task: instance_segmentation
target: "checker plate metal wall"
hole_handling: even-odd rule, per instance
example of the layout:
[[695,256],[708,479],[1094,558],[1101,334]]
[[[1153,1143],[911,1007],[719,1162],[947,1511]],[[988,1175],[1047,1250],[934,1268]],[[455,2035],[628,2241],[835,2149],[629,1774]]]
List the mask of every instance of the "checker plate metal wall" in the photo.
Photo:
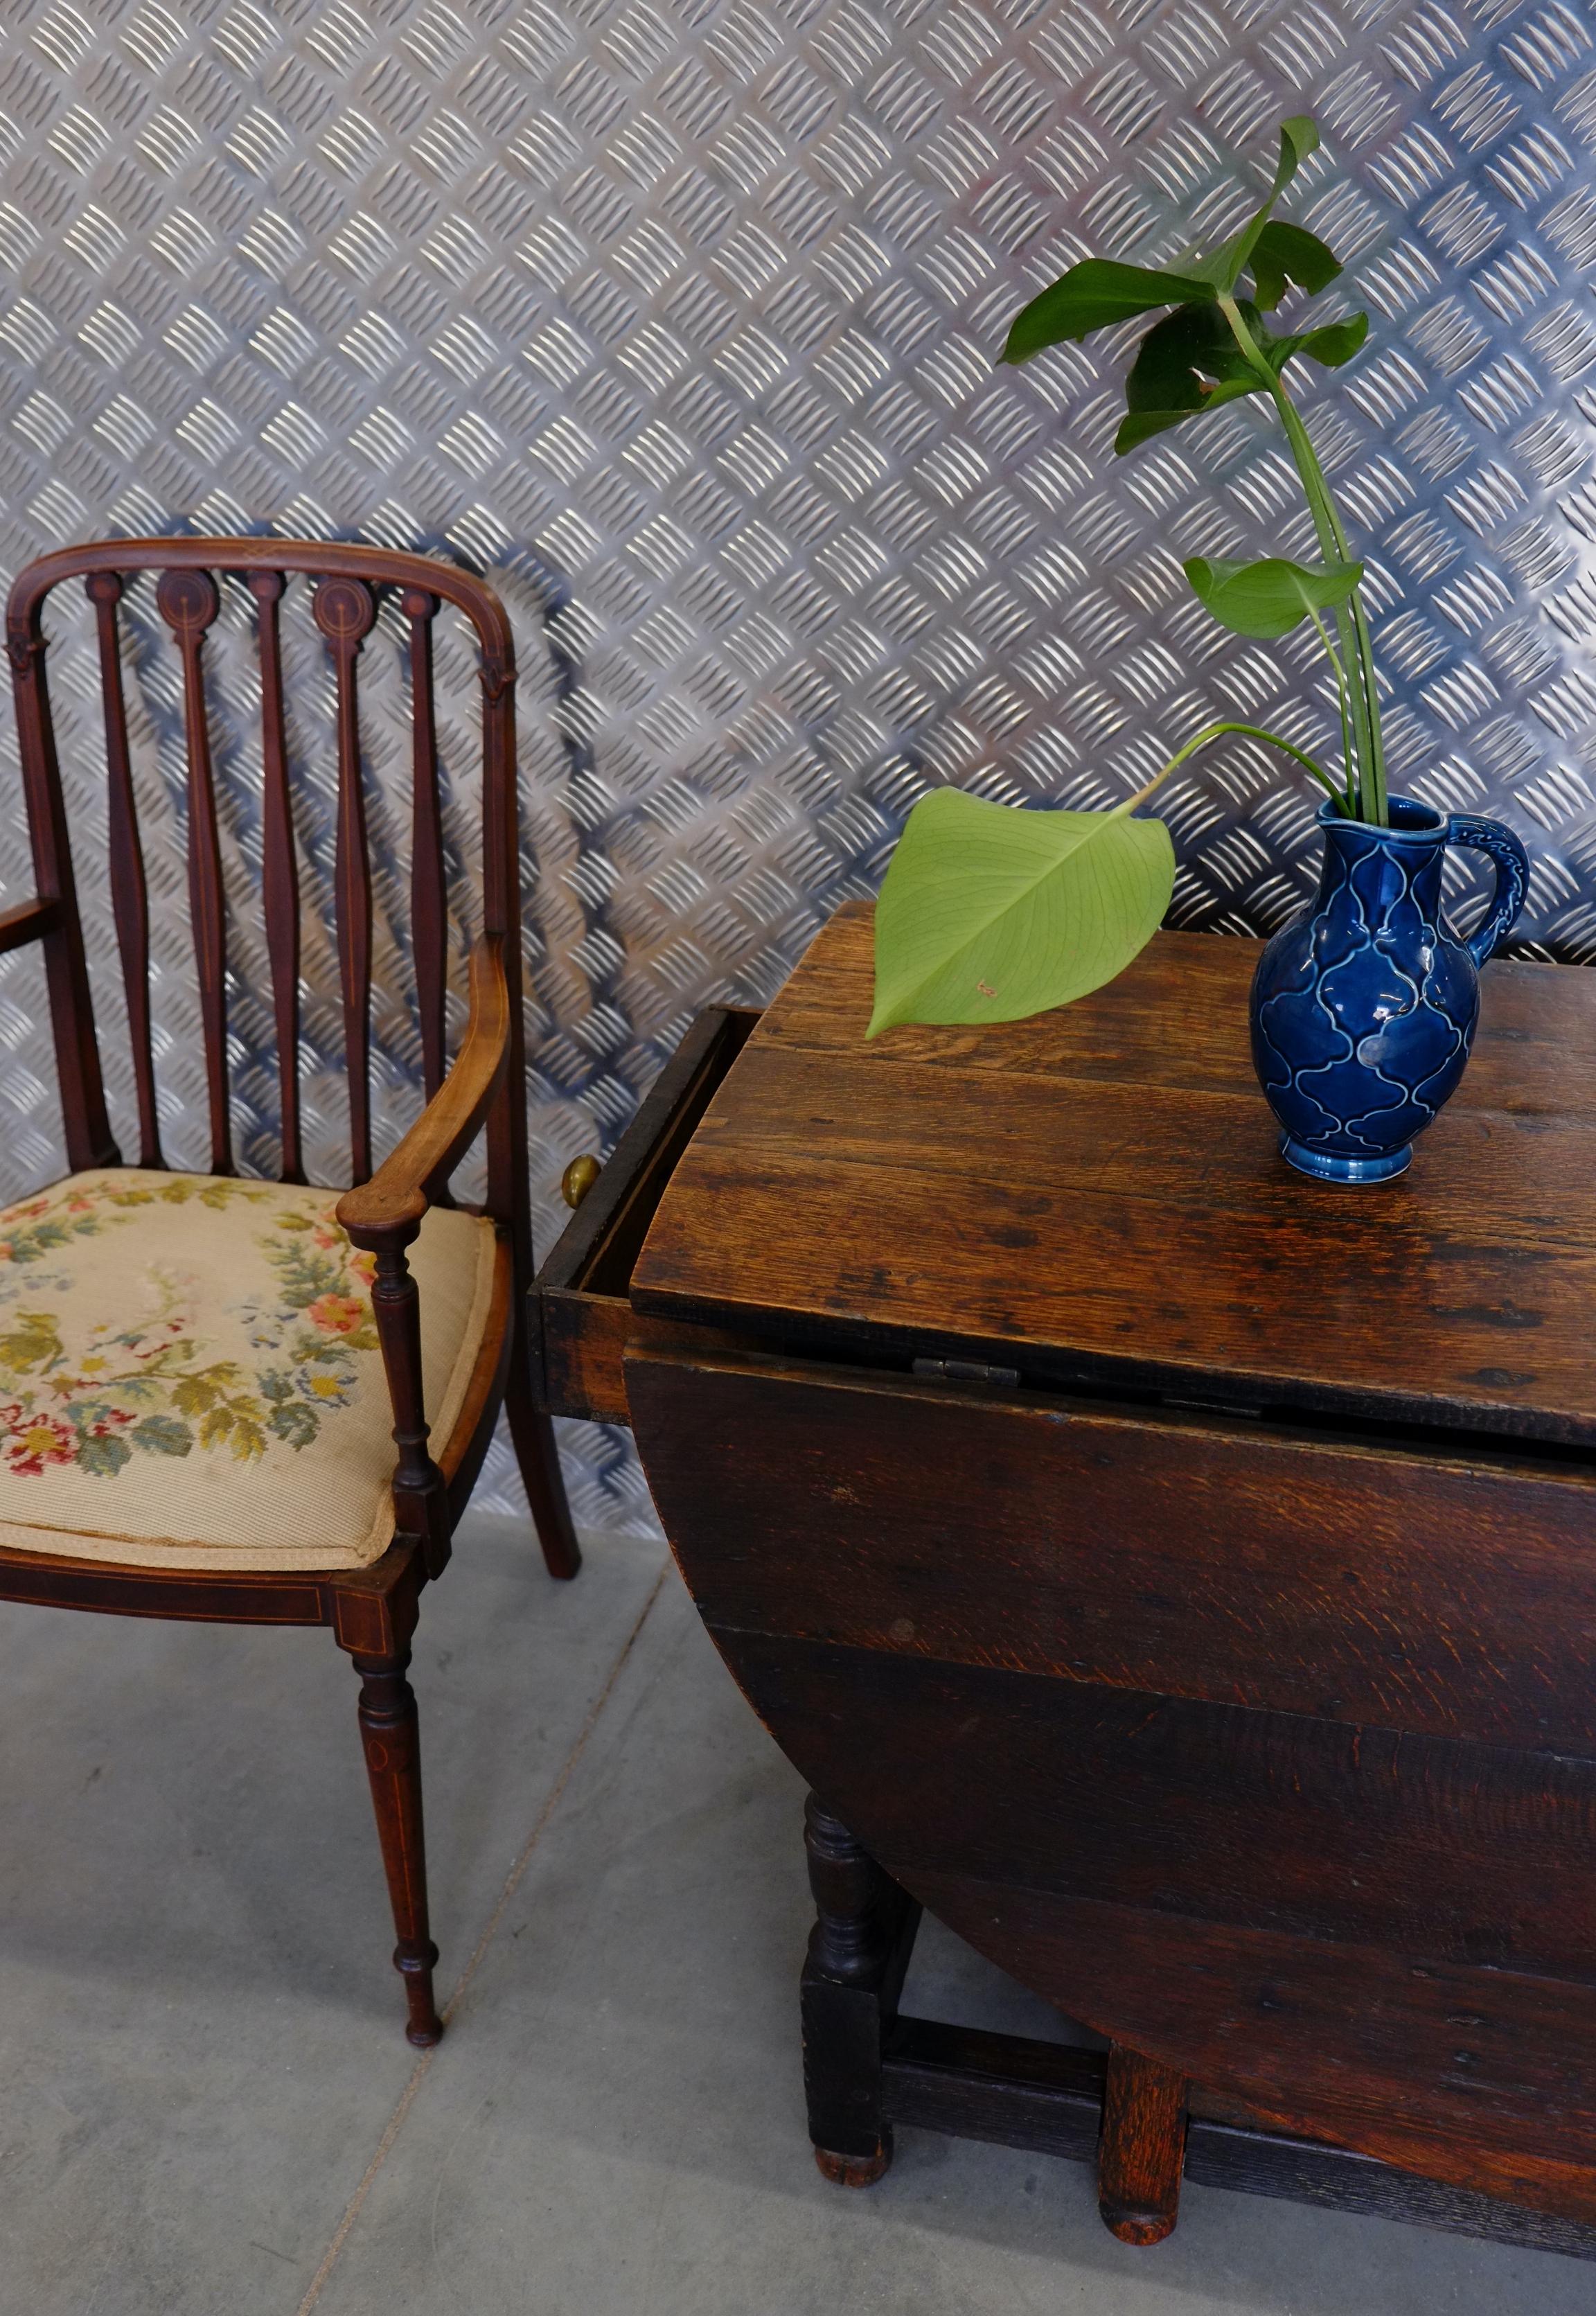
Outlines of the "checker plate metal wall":
[[[1596,51],[1584,0],[12,0],[0,13],[0,562],[108,530],[261,529],[366,538],[450,552],[495,576],[520,630],[536,1069],[534,1161],[545,1240],[563,1161],[613,1136],[698,1005],[765,997],[838,902],[872,890],[905,810],[930,782],[1085,806],[1119,797],[1204,719],[1242,715],[1329,744],[1332,717],[1309,652],[1227,642],[1186,597],[1178,557],[1312,544],[1281,447],[1249,405],[1114,462],[1119,341],[995,372],[991,359],[1021,298],[1079,254],[1160,257],[1240,218],[1235,156],[1263,155],[1284,112],[1313,110],[1328,138],[1288,205],[1342,250],[1378,343],[1345,374],[1302,379],[1315,433],[1369,565],[1395,780],[1437,803],[1502,812],[1535,852],[1527,939],[1544,956],[1596,955]],[[1169,796],[1181,925],[1258,931],[1297,906],[1312,878],[1311,799],[1244,744],[1217,751]],[[247,623],[230,601],[219,654],[240,1045],[243,1134],[269,1164],[271,1056],[258,949]],[[169,1052],[197,1049],[181,921],[181,744],[170,649],[136,605],[129,667],[156,837],[157,1012]],[[25,1188],[54,1162],[56,1124],[36,959],[0,967],[4,1189]],[[105,820],[90,660],[68,632],[58,684],[76,818],[91,861]],[[370,758],[383,896],[403,869],[404,702],[396,681],[373,673]],[[330,760],[325,670],[299,632],[295,746],[310,783],[308,873],[325,896]],[[616,1524],[647,1517],[624,1443],[578,1431],[568,1441],[583,1516]],[[414,1109],[415,1054],[394,933],[378,1006],[386,1132]],[[325,952],[309,1033],[318,1129],[335,1150],[338,1043]],[[202,1151],[202,1090],[191,1063],[167,1073],[172,1145],[192,1162]],[[447,655],[446,754],[469,788],[469,668]],[[1,863],[8,896],[28,889],[14,824]],[[484,1482],[491,1501],[514,1499],[502,1449]]]

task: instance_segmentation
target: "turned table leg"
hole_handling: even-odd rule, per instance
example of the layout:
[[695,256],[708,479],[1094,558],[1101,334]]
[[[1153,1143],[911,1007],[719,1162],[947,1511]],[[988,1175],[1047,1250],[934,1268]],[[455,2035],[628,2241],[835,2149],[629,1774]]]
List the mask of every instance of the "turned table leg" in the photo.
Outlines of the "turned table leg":
[[1108,2056],[1099,2165],[1099,2206],[1104,2222],[1119,2240],[1142,2247],[1167,2238],[1176,2224],[1186,2131],[1186,2079],[1122,2044],[1112,2044]]
[[880,2179],[892,2160],[892,2134],[883,2111],[881,2055],[884,2035],[892,2023],[918,1911],[834,1815],[812,1795],[805,1806],[808,1874],[818,1912],[800,1984],[805,2080],[809,2129],[818,2168],[834,2184],[861,2187]]

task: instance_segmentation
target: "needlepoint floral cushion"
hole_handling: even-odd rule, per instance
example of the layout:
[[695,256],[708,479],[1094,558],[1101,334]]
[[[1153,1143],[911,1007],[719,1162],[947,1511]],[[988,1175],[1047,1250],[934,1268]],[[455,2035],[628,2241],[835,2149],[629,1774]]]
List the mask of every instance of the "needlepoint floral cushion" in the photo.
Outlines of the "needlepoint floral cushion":
[[[240,1570],[335,1568],[368,1564],[391,1542],[392,1412],[370,1299],[371,1258],[352,1247],[333,1217],[339,1192],[238,1179],[115,1169],[80,1173],[0,1213],[0,1546],[144,1565]],[[420,1295],[426,1412],[435,1446],[449,1439],[487,1324],[495,1261],[493,1225],[453,1210],[431,1210],[409,1254]]]

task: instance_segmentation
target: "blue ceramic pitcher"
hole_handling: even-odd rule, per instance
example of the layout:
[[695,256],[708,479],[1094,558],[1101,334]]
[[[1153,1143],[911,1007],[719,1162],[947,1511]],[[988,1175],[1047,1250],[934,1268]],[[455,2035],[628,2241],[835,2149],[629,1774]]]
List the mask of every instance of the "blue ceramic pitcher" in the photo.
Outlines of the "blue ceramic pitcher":
[[[1321,1179],[1349,1183],[1376,1182],[1401,1173],[1412,1161],[1412,1143],[1456,1089],[1468,1057],[1478,1017],[1478,971],[1516,922],[1527,894],[1529,868],[1522,845],[1508,828],[1488,818],[1442,814],[1412,799],[1392,796],[1388,828],[1343,819],[1327,801],[1317,815],[1327,842],[1315,904],[1268,941],[1253,977],[1250,1012],[1253,1060],[1264,1094],[1282,1127],[1281,1153],[1295,1168]],[[1442,860],[1448,843],[1483,850],[1496,865],[1496,887],[1492,913],[1468,941],[1458,940],[1445,926],[1440,898]]]

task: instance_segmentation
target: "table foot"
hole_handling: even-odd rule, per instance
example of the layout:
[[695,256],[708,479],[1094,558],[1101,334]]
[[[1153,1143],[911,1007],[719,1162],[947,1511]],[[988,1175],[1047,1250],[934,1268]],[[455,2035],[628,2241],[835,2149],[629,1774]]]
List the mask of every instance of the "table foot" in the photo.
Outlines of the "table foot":
[[883,2105],[882,2049],[895,2016],[919,1911],[840,1822],[813,1795],[806,1808],[806,1847],[817,1916],[801,1981],[800,1992],[808,2132],[822,2174],[840,2186],[869,2186],[883,2175],[891,2160],[892,2140]]
[[884,2127],[880,2144],[873,2156],[844,2154],[816,2145],[814,2149],[816,2163],[823,2177],[832,2184],[851,2188],[869,2187],[880,2180],[890,2167],[894,2151],[890,2127]]
[[1122,2044],[1113,2044],[1108,2055],[1098,2167],[1100,2212],[1109,2231],[1128,2245],[1148,2246],[1169,2237],[1176,2224],[1186,2134],[1186,2079],[1172,2071]]

